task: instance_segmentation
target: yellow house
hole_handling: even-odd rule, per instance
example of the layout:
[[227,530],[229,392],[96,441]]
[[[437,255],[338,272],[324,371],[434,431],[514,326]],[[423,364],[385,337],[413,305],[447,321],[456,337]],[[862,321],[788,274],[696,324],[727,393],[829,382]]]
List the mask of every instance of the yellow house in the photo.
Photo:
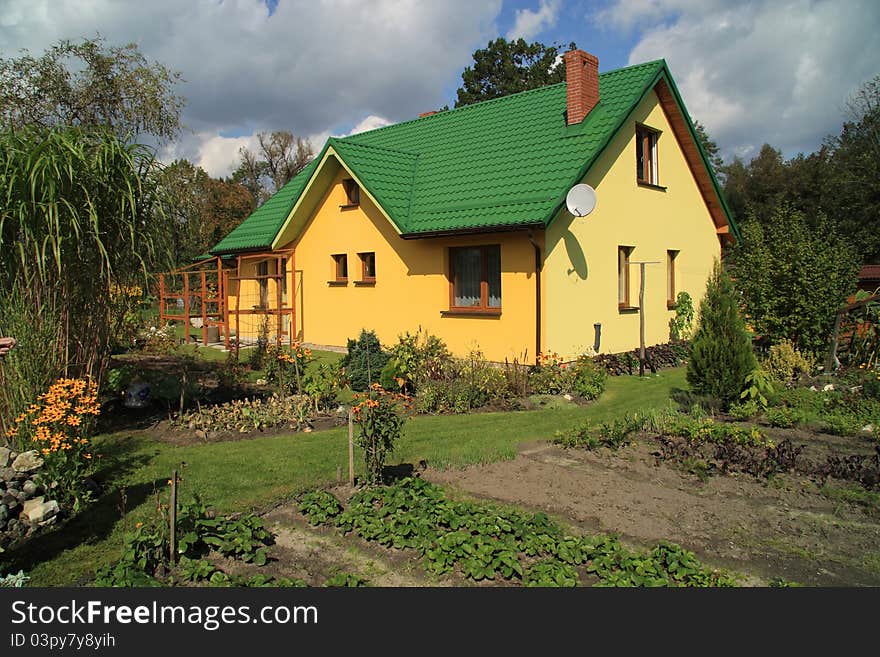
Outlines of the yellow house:
[[[640,262],[647,262],[643,310],[648,344],[667,341],[672,299],[685,290],[698,302],[722,244],[737,233],[665,61],[656,61],[598,74],[598,59],[577,49],[565,54],[566,82],[442,112],[345,138],[330,138],[314,161],[212,249],[212,255],[236,262],[221,291],[234,320],[226,319],[226,333],[254,338],[261,317],[271,314],[273,336],[341,347],[364,328],[373,329],[384,344],[394,343],[400,333],[422,328],[441,337],[459,356],[477,345],[492,360],[533,360],[537,353],[553,351],[570,358],[597,344],[599,352],[620,352],[639,344]],[[565,203],[567,192],[579,182],[595,189],[596,207],[587,217],[572,216]]]

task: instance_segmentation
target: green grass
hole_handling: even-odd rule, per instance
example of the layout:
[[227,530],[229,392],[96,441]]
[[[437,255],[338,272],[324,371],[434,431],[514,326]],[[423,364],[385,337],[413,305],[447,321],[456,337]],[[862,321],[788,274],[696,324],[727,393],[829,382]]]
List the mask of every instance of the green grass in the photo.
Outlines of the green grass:
[[[64,530],[40,538],[2,572],[23,568],[31,574],[33,586],[64,585],[88,580],[96,568],[118,557],[123,530],[154,512],[154,490],[166,490],[171,471],[177,467],[183,478],[181,497],[185,500],[194,492],[222,512],[243,511],[259,508],[309,489],[335,480],[337,467],[347,468],[347,429],[341,428],[327,431],[178,447],[127,432],[96,437],[96,452],[102,454],[102,473],[109,490],[96,504]],[[643,380],[636,377],[611,377],[604,395],[592,405],[503,413],[479,413],[455,416],[419,416],[408,421],[404,435],[389,463],[416,463],[424,458],[432,467],[453,468],[514,458],[518,443],[552,438],[556,430],[566,430],[585,420],[604,421],[626,413],[669,405],[672,388],[686,388],[684,368],[677,368]],[[120,521],[120,487],[126,487],[126,521]],[[362,471],[361,455],[356,452],[356,471]],[[322,358],[339,358],[339,354],[320,353]]]

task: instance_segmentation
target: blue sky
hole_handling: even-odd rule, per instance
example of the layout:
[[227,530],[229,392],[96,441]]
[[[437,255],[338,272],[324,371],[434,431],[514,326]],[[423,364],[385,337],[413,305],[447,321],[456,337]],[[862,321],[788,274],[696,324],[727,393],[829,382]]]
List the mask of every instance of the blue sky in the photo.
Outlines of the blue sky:
[[462,69],[472,61],[472,52],[499,36],[566,45],[571,41],[600,58],[600,71],[665,57],[692,116],[704,123],[726,157],[752,157],[766,141],[790,156],[817,149],[826,135],[838,132],[847,112],[846,99],[880,71],[880,6],[876,0],[382,0],[149,0],[3,0],[0,4],[0,53],[8,58],[25,48],[36,54],[59,40],[103,35],[110,44],[136,42],[146,56],[181,72],[184,80],[177,91],[188,101],[182,117],[189,129],[161,152],[165,160],[186,156],[214,175],[226,175],[235,167],[240,147],[254,145],[258,131],[289,130],[320,147],[326,138],[413,118],[420,112],[453,103]]

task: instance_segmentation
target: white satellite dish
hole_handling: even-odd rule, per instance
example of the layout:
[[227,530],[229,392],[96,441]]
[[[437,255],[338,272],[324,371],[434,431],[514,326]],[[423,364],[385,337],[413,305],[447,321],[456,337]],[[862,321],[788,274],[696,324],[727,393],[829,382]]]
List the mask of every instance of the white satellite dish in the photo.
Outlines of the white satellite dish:
[[595,190],[589,184],[577,184],[571,188],[566,197],[566,203],[568,211],[575,216],[582,217],[591,213],[594,209],[596,205],[597,199]]

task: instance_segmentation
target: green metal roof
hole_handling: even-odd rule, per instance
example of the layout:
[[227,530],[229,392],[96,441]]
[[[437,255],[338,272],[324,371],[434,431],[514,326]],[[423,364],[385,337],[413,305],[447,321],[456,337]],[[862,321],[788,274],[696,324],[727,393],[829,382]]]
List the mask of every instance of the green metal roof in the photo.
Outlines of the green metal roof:
[[405,236],[453,231],[546,224],[552,220],[570,187],[582,177],[645,95],[664,74],[671,80],[664,61],[660,60],[600,74],[600,101],[580,125],[566,126],[566,83],[561,83],[475,104],[343,138],[330,138],[314,161],[211,250],[215,253],[270,246],[327,149],[332,147],[374,197]]

